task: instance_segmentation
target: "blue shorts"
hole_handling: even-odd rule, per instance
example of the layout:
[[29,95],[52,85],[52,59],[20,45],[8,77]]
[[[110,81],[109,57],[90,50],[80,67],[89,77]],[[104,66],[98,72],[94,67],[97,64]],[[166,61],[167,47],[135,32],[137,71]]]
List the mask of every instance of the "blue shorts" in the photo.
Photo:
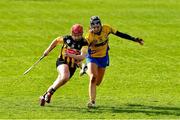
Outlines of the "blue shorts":
[[86,63],[90,63],[88,62],[94,63],[98,65],[98,67],[105,68],[107,67],[105,66],[109,66],[109,57],[107,54],[105,57],[99,58],[95,58],[88,56],[86,58]]

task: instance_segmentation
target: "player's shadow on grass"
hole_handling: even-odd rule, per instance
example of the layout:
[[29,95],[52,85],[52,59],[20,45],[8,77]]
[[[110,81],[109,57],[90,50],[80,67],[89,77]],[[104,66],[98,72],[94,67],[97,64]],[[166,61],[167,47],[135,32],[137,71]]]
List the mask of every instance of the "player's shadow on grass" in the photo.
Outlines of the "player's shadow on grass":
[[109,112],[107,111],[114,113],[143,113],[150,116],[159,115],[171,115],[180,116],[180,108],[174,107],[164,107],[160,106],[162,107],[156,106],[150,106],[135,104],[128,104],[125,106],[115,107],[111,107],[101,106],[95,109],[97,109],[97,113],[99,111],[104,111]]
[[[150,106],[135,104],[128,104],[126,105],[113,107],[105,106],[99,106],[95,108],[91,109],[89,109],[85,107],[81,108],[83,107],[69,107],[55,106],[59,108],[55,110],[62,111],[73,111],[85,113],[102,113],[106,112],[114,114],[121,113],[143,113],[150,116],[159,115],[171,115],[180,116],[180,108],[176,107],[170,107]],[[56,107],[54,106],[48,106],[51,107]]]

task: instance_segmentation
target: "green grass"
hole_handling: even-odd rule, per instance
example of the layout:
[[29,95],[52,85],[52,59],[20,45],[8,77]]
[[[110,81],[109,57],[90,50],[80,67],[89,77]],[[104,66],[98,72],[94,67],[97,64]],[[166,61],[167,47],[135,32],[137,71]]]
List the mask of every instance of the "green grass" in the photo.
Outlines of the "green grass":
[[[7,119],[20,118],[29,119],[36,118],[43,119],[66,118],[74,119],[83,118],[87,119],[90,118],[94,119],[101,118],[113,119],[122,118],[165,119],[180,118],[180,39],[180,13],[180,2],[177,0],[159,0],[157,1],[151,0],[95,0],[21,0],[1,0],[0,3],[0,84],[0,119]],[[88,76],[78,77],[79,69],[68,84],[57,90],[53,97],[52,103],[44,107],[40,107],[38,101],[39,96],[49,87],[55,79],[57,75],[55,67],[55,63],[60,47],[58,47],[34,69],[24,77],[22,73],[36,61],[54,38],[62,35],[69,34],[70,28],[74,23],[78,23],[82,24],[87,32],[89,24],[89,18],[93,15],[99,15],[104,23],[108,23],[120,31],[128,33],[134,36],[139,36],[145,40],[145,45],[141,46],[135,43],[110,35],[110,65],[107,69],[103,82],[97,90],[97,109],[87,109],[86,104],[88,100]]]

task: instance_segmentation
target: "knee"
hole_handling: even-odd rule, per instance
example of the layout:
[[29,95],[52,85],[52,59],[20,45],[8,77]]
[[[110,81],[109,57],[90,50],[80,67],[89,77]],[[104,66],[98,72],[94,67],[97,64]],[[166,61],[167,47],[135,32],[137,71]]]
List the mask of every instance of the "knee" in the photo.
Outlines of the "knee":
[[69,76],[63,76],[63,78],[62,79],[67,82],[69,80]]
[[59,79],[62,81],[67,82],[69,80],[69,76],[71,75],[67,74],[64,74],[66,75],[62,75]]
[[96,86],[99,86],[100,84],[100,82],[98,82],[97,81]]
[[90,76],[90,80],[91,84],[92,84],[96,83],[97,75],[93,74],[91,75]]
[[99,86],[101,84],[102,80],[103,79],[97,78],[96,86]]

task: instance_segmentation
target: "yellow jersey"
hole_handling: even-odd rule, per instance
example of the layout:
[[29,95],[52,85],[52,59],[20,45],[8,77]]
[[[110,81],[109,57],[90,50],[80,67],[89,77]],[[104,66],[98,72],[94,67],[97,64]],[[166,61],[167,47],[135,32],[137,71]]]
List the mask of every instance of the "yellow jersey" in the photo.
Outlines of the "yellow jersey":
[[108,25],[102,25],[102,29],[100,33],[101,34],[94,34],[90,29],[89,31],[86,35],[85,38],[87,41],[89,46],[88,50],[88,54],[92,57],[102,57],[106,56],[108,49],[108,38],[109,34],[115,34],[117,30]]

